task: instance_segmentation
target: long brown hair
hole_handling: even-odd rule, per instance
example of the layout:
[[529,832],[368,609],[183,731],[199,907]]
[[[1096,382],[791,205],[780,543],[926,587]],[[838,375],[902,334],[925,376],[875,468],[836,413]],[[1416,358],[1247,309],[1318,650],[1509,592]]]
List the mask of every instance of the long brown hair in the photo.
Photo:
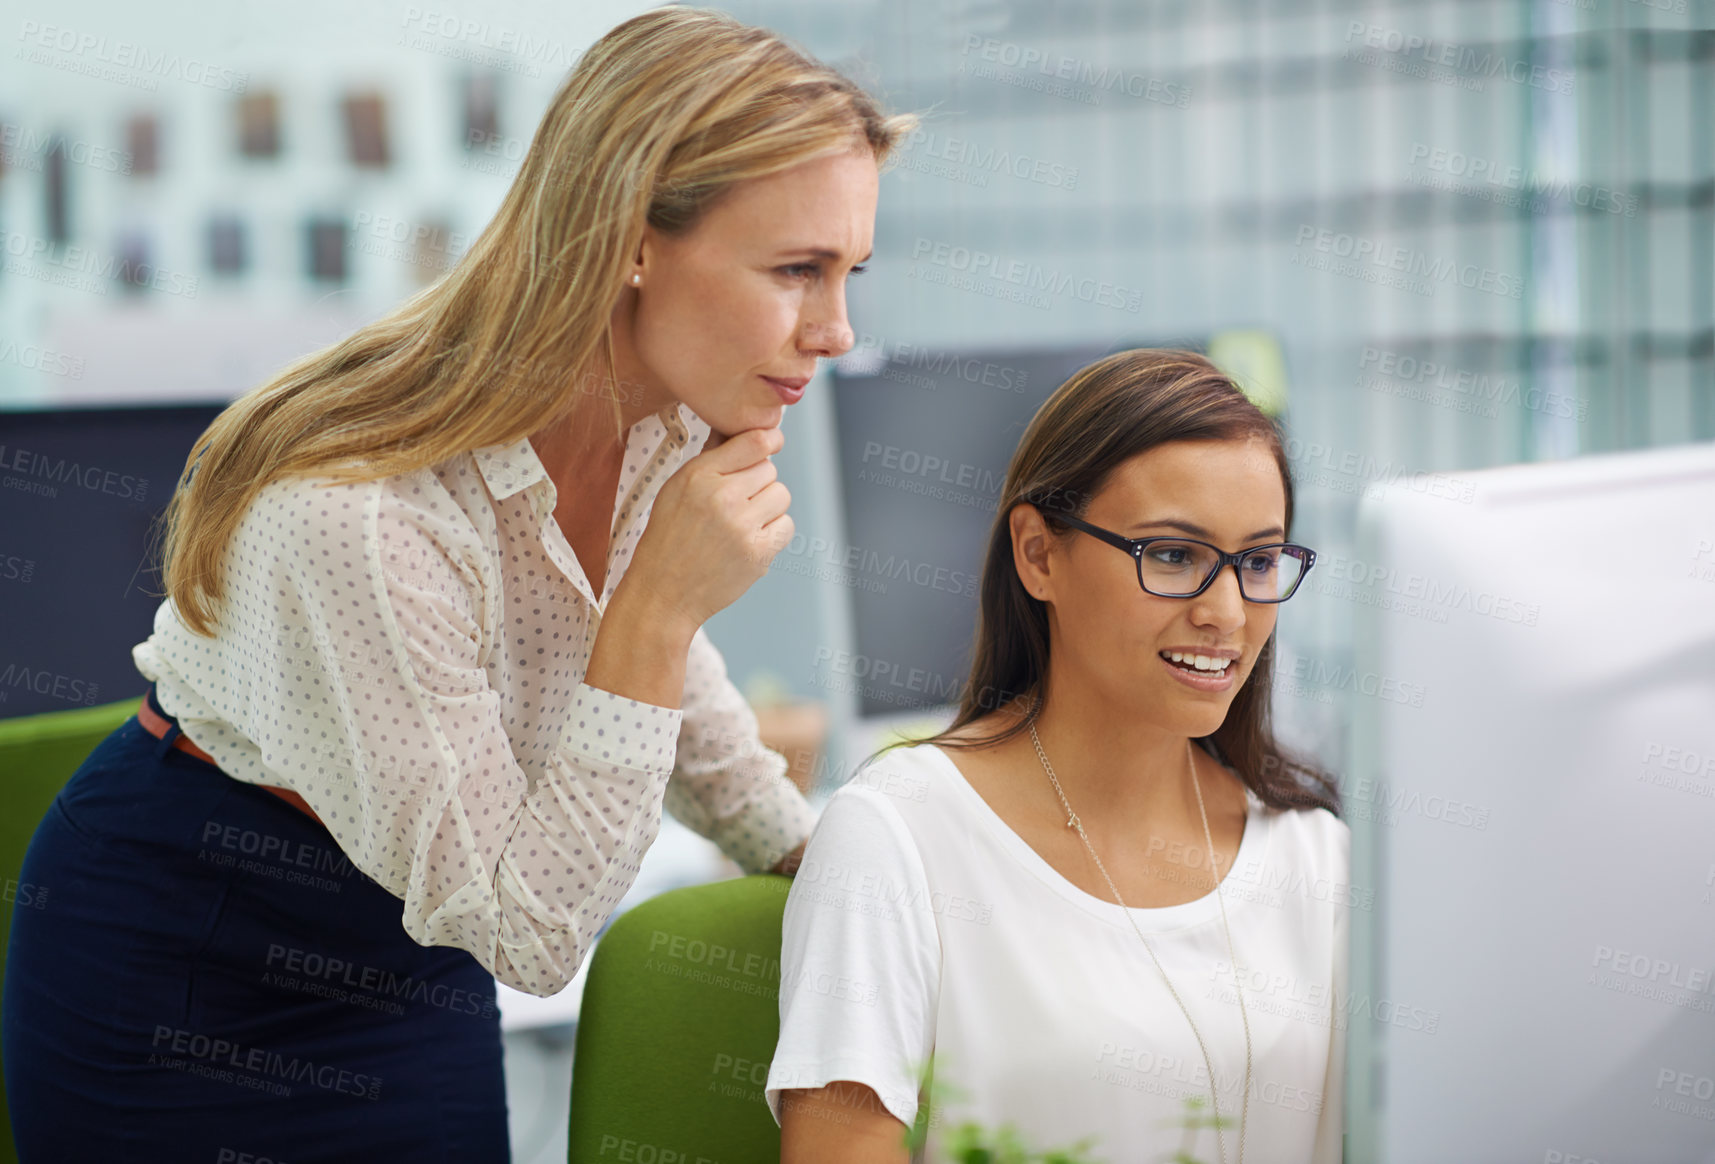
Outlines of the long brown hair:
[[583,428],[587,411],[608,401],[616,437],[624,440],[623,387],[615,382],[610,315],[646,223],[669,235],[685,232],[734,184],[847,150],[868,148],[880,166],[917,121],[912,114],[887,116],[861,87],[772,34],[711,10],[667,5],[617,24],[582,56],[554,95],[501,206],[466,254],[438,281],[338,343],[297,361],[230,404],[195,442],[163,518],[166,589],[183,624],[206,637],[215,633],[227,544],[255,496],[275,478],[317,476],[337,485],[408,473],[472,449],[511,443],[569,418]]
[[[1027,593],[1015,569],[1009,514],[1018,503],[1035,504],[1050,527],[1069,537],[1074,530],[1056,518],[1062,512],[1079,518],[1122,462],[1171,441],[1258,439],[1271,449],[1285,488],[1285,526],[1289,537],[1293,514],[1293,489],[1286,452],[1277,426],[1218,368],[1199,352],[1167,349],[1133,349],[1112,354],[1077,371],[1048,398],[1024,432],[1006,475],[982,570],[973,664],[953,723],[933,737],[896,742],[883,749],[932,743],[945,748],[975,748],[998,744],[1028,729],[1042,713],[1050,655],[1047,605]],[[1336,781],[1309,761],[1286,753],[1273,736],[1271,710],[1275,634],[1271,634],[1221,726],[1207,740],[1266,804],[1279,808],[1326,808],[1338,815],[1341,803]],[[1020,713],[1010,724],[979,738],[953,739],[951,735],[989,713],[1016,702]]]

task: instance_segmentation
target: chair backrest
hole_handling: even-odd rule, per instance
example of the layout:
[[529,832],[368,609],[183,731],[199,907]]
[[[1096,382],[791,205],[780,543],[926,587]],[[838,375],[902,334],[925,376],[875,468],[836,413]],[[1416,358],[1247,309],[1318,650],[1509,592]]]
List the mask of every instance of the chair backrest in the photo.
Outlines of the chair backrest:
[[[20,872],[32,834],[62,787],[103,740],[135,712],[142,697],[141,690],[135,697],[101,705],[0,720],[0,990],[4,990],[4,968],[14,910],[29,908],[53,909],[52,887],[23,884]],[[0,1060],[0,1164],[15,1164],[16,1158],[3,1084],[5,1064]]]
[[577,1029],[570,1112],[569,1158],[573,1161],[630,1160],[778,1164],[779,1130],[767,1108],[764,1087],[778,1036],[778,998],[783,911],[790,878],[761,874],[670,891],[634,907],[615,919],[592,953]]

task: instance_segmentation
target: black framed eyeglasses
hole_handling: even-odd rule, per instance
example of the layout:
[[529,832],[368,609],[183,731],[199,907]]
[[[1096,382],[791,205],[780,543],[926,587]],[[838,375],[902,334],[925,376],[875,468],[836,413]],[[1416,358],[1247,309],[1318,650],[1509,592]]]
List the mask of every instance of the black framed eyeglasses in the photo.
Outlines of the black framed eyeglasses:
[[1155,536],[1139,539],[1129,538],[1058,511],[1043,510],[1045,515],[1089,534],[1134,556],[1141,588],[1149,594],[1169,598],[1192,598],[1204,592],[1214,581],[1223,567],[1233,565],[1243,599],[1255,603],[1281,603],[1292,597],[1315,562],[1316,553],[1307,547],[1289,542],[1271,543],[1229,553],[1207,542],[1179,536]]

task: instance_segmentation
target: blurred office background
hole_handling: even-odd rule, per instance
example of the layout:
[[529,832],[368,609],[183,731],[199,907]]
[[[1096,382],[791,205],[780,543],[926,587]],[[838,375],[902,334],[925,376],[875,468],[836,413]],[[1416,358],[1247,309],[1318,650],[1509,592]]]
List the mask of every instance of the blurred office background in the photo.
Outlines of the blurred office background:
[[[1433,596],[1377,594],[1355,548],[1357,506],[1368,489],[1401,484],[1458,500],[1468,473],[1487,467],[1715,439],[1715,6],[1710,0],[1162,3],[1157,0],[740,0],[725,8],[785,34],[924,123],[882,182],[872,269],[849,284],[856,343],[788,414],[782,466],[801,537],[744,599],[709,624],[735,678],[760,708],[820,705],[795,763],[814,796],[825,796],[889,732],[942,719],[961,678],[972,601],[900,562],[971,572],[1020,425],[1067,371],[1116,347],[1177,343],[1210,350],[1286,425],[1299,489],[1295,537],[1319,550],[1318,571],[1281,619],[1276,712],[1286,737],[1343,773],[1355,701],[1374,697],[1352,667],[1355,614],[1382,601],[1398,618],[1445,621]],[[27,714],[141,692],[129,648],[146,635],[161,590],[144,537],[207,417],[290,358],[337,339],[454,265],[501,200],[550,95],[585,45],[645,2],[207,6],[25,2],[9,16],[0,95],[0,598],[0,716]],[[574,1005],[515,1020],[509,1049],[518,1160],[563,1158],[565,1046]],[[730,872],[699,839],[672,829],[640,892]],[[39,622],[69,602],[83,613],[77,626]]]

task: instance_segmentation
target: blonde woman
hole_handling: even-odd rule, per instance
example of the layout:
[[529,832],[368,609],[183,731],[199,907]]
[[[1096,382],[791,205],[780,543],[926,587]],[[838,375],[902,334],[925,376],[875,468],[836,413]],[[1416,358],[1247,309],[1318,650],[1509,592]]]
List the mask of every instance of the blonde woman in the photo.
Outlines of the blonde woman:
[[[997,1137],[1007,1125],[1035,1151],[1086,1146],[1076,1159],[1117,1163],[1194,1159],[1213,1164],[1337,1164],[1341,1159],[1351,837],[1331,778],[1281,749],[1270,724],[1274,628],[1316,555],[1291,539],[1293,489],[1280,433],[1225,374],[1196,352],[1123,350],[1078,371],[1050,397],[1024,432],[1005,479],[983,569],[973,667],[955,718],[943,733],[889,750],[833,796],[816,825],[785,907],[779,1041],[765,1089],[783,1132],[783,1164],[892,1164],[945,1158],[954,1127],[970,1119]],[[921,1073],[932,1064],[935,1105],[917,1157],[907,1152],[905,1131],[919,1119]],[[1201,1102],[1201,1115],[1185,1128],[1186,1100]]]
[[700,627],[757,580],[794,529],[770,456],[783,445],[778,423],[817,365],[851,345],[843,285],[870,252],[879,169],[913,119],[887,116],[855,85],[769,34],[708,11],[663,7],[618,25],[587,52],[555,95],[500,211],[455,270],[387,316],[234,402],[197,442],[167,515],[165,600],[135,658],[152,695],[80,768],[35,833],[22,875],[54,889],[56,905],[14,925],[3,1014],[6,1078],[21,1160],[507,1160],[508,1145],[494,979],[539,996],[564,988],[630,883],[667,806],[750,871],[789,870],[814,818],[774,754],[755,747],[756,724]]

